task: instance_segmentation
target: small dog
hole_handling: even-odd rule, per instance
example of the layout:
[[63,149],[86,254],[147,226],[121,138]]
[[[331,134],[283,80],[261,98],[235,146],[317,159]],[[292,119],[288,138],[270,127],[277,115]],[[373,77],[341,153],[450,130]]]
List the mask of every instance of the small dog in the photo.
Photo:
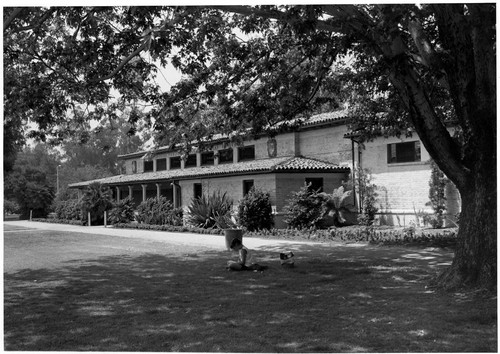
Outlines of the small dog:
[[291,252],[281,253],[280,254],[280,260],[281,266],[287,267],[291,268],[294,267],[294,256],[293,252],[289,251]]

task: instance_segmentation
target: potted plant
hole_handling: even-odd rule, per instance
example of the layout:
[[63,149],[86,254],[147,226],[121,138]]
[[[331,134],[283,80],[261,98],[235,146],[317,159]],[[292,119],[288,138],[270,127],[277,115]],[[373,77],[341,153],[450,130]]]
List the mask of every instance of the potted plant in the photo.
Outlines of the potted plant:
[[222,215],[218,213],[214,216],[216,228],[217,227],[224,230],[225,237],[225,241],[227,250],[230,250],[230,246],[233,239],[238,238],[236,239],[242,240],[243,234],[243,230],[240,228],[238,226],[229,213],[223,214]]

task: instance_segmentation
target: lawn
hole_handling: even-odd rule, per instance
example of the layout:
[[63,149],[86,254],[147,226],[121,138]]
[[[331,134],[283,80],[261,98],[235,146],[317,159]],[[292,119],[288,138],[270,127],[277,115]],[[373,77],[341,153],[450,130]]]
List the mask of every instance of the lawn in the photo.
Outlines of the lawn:
[[28,351],[124,351],[265,352],[497,352],[497,297],[468,293],[445,293],[426,287],[430,278],[451,262],[452,252],[435,249],[357,245],[333,246],[295,245],[296,268],[282,269],[275,249],[257,250],[260,263],[270,266],[265,272],[230,272],[225,270],[225,263],[232,255],[226,251],[206,248],[175,245],[162,242],[95,235],[6,228],[4,234],[4,332],[5,350]]

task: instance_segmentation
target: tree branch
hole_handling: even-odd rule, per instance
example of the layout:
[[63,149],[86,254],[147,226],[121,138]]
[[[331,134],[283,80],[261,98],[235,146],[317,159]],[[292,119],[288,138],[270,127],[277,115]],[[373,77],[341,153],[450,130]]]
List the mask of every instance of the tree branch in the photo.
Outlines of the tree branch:
[[5,32],[18,15],[23,11],[23,8],[14,8],[12,12],[8,18],[4,21],[3,31]]

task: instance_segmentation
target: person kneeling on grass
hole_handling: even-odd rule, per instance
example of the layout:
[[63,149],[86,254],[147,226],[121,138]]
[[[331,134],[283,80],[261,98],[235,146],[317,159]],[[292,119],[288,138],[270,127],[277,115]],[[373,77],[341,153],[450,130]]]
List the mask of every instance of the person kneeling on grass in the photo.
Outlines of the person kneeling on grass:
[[238,261],[228,261],[227,266],[227,270],[233,270],[238,271],[242,270],[261,271],[267,268],[256,263],[253,263],[247,266],[246,263],[248,256],[248,248],[244,247],[240,239],[233,239],[230,245],[230,250],[238,253]]

